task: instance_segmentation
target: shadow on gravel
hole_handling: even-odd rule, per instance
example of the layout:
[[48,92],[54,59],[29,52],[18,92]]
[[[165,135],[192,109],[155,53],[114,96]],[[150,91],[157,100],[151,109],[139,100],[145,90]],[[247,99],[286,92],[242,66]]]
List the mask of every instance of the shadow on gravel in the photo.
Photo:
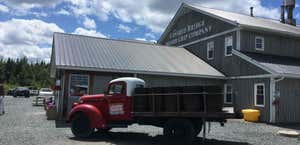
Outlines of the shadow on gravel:
[[70,124],[68,123],[66,123],[66,121],[55,120],[55,124],[56,128],[69,128],[70,126]]
[[270,124],[270,125],[279,127],[284,128],[296,130],[300,130],[300,123],[296,123],[286,124],[281,123],[283,124],[280,123],[278,124]]
[[[72,140],[86,142],[107,142],[118,145],[165,145],[168,143],[164,138],[162,135],[154,136],[154,137],[147,135],[149,134],[141,133],[134,133],[114,132],[110,132],[108,133],[97,133],[93,134],[90,138],[86,139],[82,139],[74,137],[69,138]],[[250,145],[249,143],[239,142],[224,141],[212,139],[208,139],[205,141],[205,145]],[[202,144],[202,138],[197,137],[199,138],[196,138],[192,145],[197,145]]]

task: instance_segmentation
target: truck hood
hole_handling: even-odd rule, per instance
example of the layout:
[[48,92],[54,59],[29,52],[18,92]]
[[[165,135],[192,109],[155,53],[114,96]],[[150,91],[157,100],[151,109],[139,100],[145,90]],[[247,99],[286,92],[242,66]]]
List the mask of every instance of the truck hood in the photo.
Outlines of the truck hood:
[[105,95],[103,94],[98,94],[94,95],[85,95],[81,97],[80,96],[80,100],[84,101],[82,102],[88,101],[95,100],[95,101],[100,99],[101,101],[102,97],[103,99]]

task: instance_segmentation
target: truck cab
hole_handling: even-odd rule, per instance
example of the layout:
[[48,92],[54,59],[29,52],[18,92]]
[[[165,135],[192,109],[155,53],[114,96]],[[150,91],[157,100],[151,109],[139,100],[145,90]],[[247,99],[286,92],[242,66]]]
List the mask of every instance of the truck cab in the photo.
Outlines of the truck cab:
[[137,88],[141,88],[145,86],[145,82],[143,80],[136,78],[124,77],[126,78],[121,78],[110,81],[107,89],[104,94],[90,95],[85,95],[80,98],[78,103],[74,103],[71,110],[68,115],[68,122],[72,122],[72,126],[71,128],[74,135],[80,137],[86,137],[90,135],[95,129],[102,130],[107,130],[111,128],[111,127],[107,125],[111,122],[130,122],[133,120],[132,115],[132,106],[131,102],[134,91]]

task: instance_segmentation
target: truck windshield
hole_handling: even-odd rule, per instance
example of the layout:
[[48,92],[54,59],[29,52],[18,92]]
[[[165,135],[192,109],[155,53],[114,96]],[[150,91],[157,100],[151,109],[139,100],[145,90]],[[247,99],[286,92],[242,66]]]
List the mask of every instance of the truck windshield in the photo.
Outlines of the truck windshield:
[[123,92],[123,85],[121,84],[113,84],[110,86],[109,93],[110,95],[115,94],[122,94]]

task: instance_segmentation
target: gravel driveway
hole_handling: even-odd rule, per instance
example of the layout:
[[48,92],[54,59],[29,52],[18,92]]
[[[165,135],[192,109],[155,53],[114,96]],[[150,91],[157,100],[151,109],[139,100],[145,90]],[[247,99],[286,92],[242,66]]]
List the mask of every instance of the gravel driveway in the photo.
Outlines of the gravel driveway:
[[[32,99],[20,98],[5,97],[4,103],[5,103],[6,114],[0,117],[0,145],[95,145],[112,145],[110,144],[119,145],[152,145],[154,144],[163,145],[164,143],[162,135],[162,129],[150,126],[145,126],[133,125],[126,129],[114,129],[108,134],[96,134],[88,140],[79,140],[74,138],[69,128],[57,128],[55,121],[46,121],[45,112],[42,107],[33,107],[31,104]],[[258,124],[250,123],[246,123],[240,120],[230,120],[225,126],[221,128],[219,124],[213,123],[212,127],[205,144],[210,145],[257,145],[300,145],[300,140],[295,138],[282,137],[275,134],[278,130],[287,129],[285,128],[259,123]],[[201,144],[201,133],[197,139],[196,138],[195,144]],[[300,126],[292,126],[295,130],[300,131]]]

